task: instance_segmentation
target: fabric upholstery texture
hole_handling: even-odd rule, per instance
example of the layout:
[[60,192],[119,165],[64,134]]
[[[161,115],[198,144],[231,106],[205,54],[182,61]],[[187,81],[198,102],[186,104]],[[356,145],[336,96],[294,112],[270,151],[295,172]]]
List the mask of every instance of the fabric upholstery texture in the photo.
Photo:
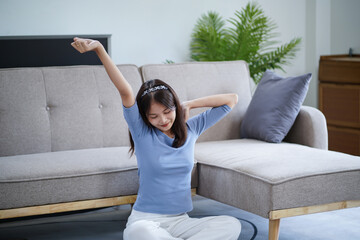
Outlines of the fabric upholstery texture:
[[241,138],[251,138],[265,141],[278,143],[282,141],[287,134],[294,122],[299,112],[306,95],[311,77],[311,74],[307,74],[295,77],[284,78],[277,75],[274,72],[267,70],[264,74],[256,89],[245,115],[241,128]]
[[[1,85],[0,104],[1,113],[0,124],[0,156],[9,156],[13,155],[101,147],[128,146],[129,142],[127,136],[127,127],[122,115],[122,109],[120,95],[109,79],[103,67],[99,66],[23,68],[17,69],[0,69],[0,81]],[[141,76],[138,69],[135,65],[119,65],[120,70],[134,88],[138,89],[141,84]]]
[[[56,178],[63,178],[76,176],[91,175],[123,170],[130,170],[137,169],[137,166],[135,157],[129,158],[128,147],[114,147],[110,148],[99,148],[76,150],[54,152],[3,157],[0,163],[0,182],[9,182],[32,181]],[[127,159],[127,161],[122,161],[122,159]]]
[[288,133],[284,140],[285,142],[296,143],[320,149],[328,150],[328,135],[326,121],[325,116],[317,109],[312,107],[306,106],[302,106],[298,115],[292,127]]
[[101,174],[79,176],[75,176],[64,178],[57,178],[32,181],[12,182],[4,182],[0,183],[0,209],[5,209],[23,207],[43,205],[68,202],[121,196],[136,194],[138,187],[137,169],[114,172],[109,172]]
[[353,200],[360,199],[360,191],[355,191],[360,185],[360,164],[359,157],[341,153],[312,148],[305,146],[290,143],[270,144],[262,141],[247,139],[237,139],[239,140],[216,141],[197,143],[195,151],[195,157],[198,163],[199,179],[198,193],[203,196],[223,202],[257,214],[267,218],[269,211],[274,210],[322,204],[347,200]]
[[[0,163],[0,209],[20,207],[26,206],[46,204],[108,197],[131,194],[136,194],[138,186],[136,158],[129,159],[128,152],[128,147],[115,147],[111,148],[88,149],[23,155],[2,157]],[[20,194],[27,197],[19,197]],[[121,159],[127,159],[123,162]]]
[[27,68],[23,69],[16,69],[0,70],[0,121],[0,156],[4,156],[31,153],[46,152],[51,151],[51,134],[49,121],[46,109],[46,102],[45,85],[41,69],[37,68]]

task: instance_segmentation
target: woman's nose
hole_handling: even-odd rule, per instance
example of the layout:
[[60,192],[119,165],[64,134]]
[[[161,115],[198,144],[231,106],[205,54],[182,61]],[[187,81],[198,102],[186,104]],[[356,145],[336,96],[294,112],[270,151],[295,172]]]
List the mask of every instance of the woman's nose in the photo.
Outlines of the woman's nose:
[[166,117],[163,115],[161,115],[160,118],[160,123],[165,124],[166,121]]

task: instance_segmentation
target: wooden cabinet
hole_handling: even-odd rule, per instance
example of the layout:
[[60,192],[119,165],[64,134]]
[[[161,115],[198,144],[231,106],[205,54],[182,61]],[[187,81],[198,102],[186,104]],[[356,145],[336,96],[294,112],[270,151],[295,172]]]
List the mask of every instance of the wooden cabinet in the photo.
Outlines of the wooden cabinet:
[[319,73],[319,107],[326,117],[328,127],[329,139],[329,150],[333,150],[360,156],[360,55],[355,55],[351,57],[344,55],[335,55],[331,56],[320,56]]

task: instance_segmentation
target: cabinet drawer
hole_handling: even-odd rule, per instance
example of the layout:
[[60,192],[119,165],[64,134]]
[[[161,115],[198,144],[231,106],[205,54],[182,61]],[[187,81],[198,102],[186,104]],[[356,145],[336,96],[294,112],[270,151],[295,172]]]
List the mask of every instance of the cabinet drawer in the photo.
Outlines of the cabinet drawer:
[[350,129],[332,126],[328,125],[329,148],[329,150],[337,151],[346,153],[354,155],[360,156],[360,130],[354,129]]
[[348,83],[355,83],[360,84],[360,56],[356,55],[353,57],[349,57],[345,55],[334,56],[321,56],[320,60],[319,69],[319,80],[325,82]]
[[319,83],[319,108],[324,114],[326,118],[328,124],[349,127],[360,127],[360,85],[345,85],[329,84]]

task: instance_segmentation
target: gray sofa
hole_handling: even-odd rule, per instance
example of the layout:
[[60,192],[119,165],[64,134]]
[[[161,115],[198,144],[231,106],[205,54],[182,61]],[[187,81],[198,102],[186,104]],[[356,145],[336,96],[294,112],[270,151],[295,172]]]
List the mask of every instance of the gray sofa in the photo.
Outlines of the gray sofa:
[[[102,66],[61,67],[0,69],[0,219],[134,203],[138,188],[136,157],[129,158],[128,128],[123,117],[120,97]],[[236,92],[239,96],[239,103],[227,117],[204,133],[196,145],[192,183],[193,193],[231,205],[269,219],[269,239],[278,239],[280,218],[285,217],[360,206],[360,158],[327,150],[327,131],[325,117],[317,109],[303,106],[293,126],[283,143],[276,144],[250,139],[239,139],[241,121],[251,100],[249,69],[244,61],[190,63],[146,65],[139,68],[134,65],[118,65],[120,70],[136,91],[144,80],[159,78],[172,85],[182,101],[216,93]],[[191,114],[196,114],[205,109],[198,109]]]

